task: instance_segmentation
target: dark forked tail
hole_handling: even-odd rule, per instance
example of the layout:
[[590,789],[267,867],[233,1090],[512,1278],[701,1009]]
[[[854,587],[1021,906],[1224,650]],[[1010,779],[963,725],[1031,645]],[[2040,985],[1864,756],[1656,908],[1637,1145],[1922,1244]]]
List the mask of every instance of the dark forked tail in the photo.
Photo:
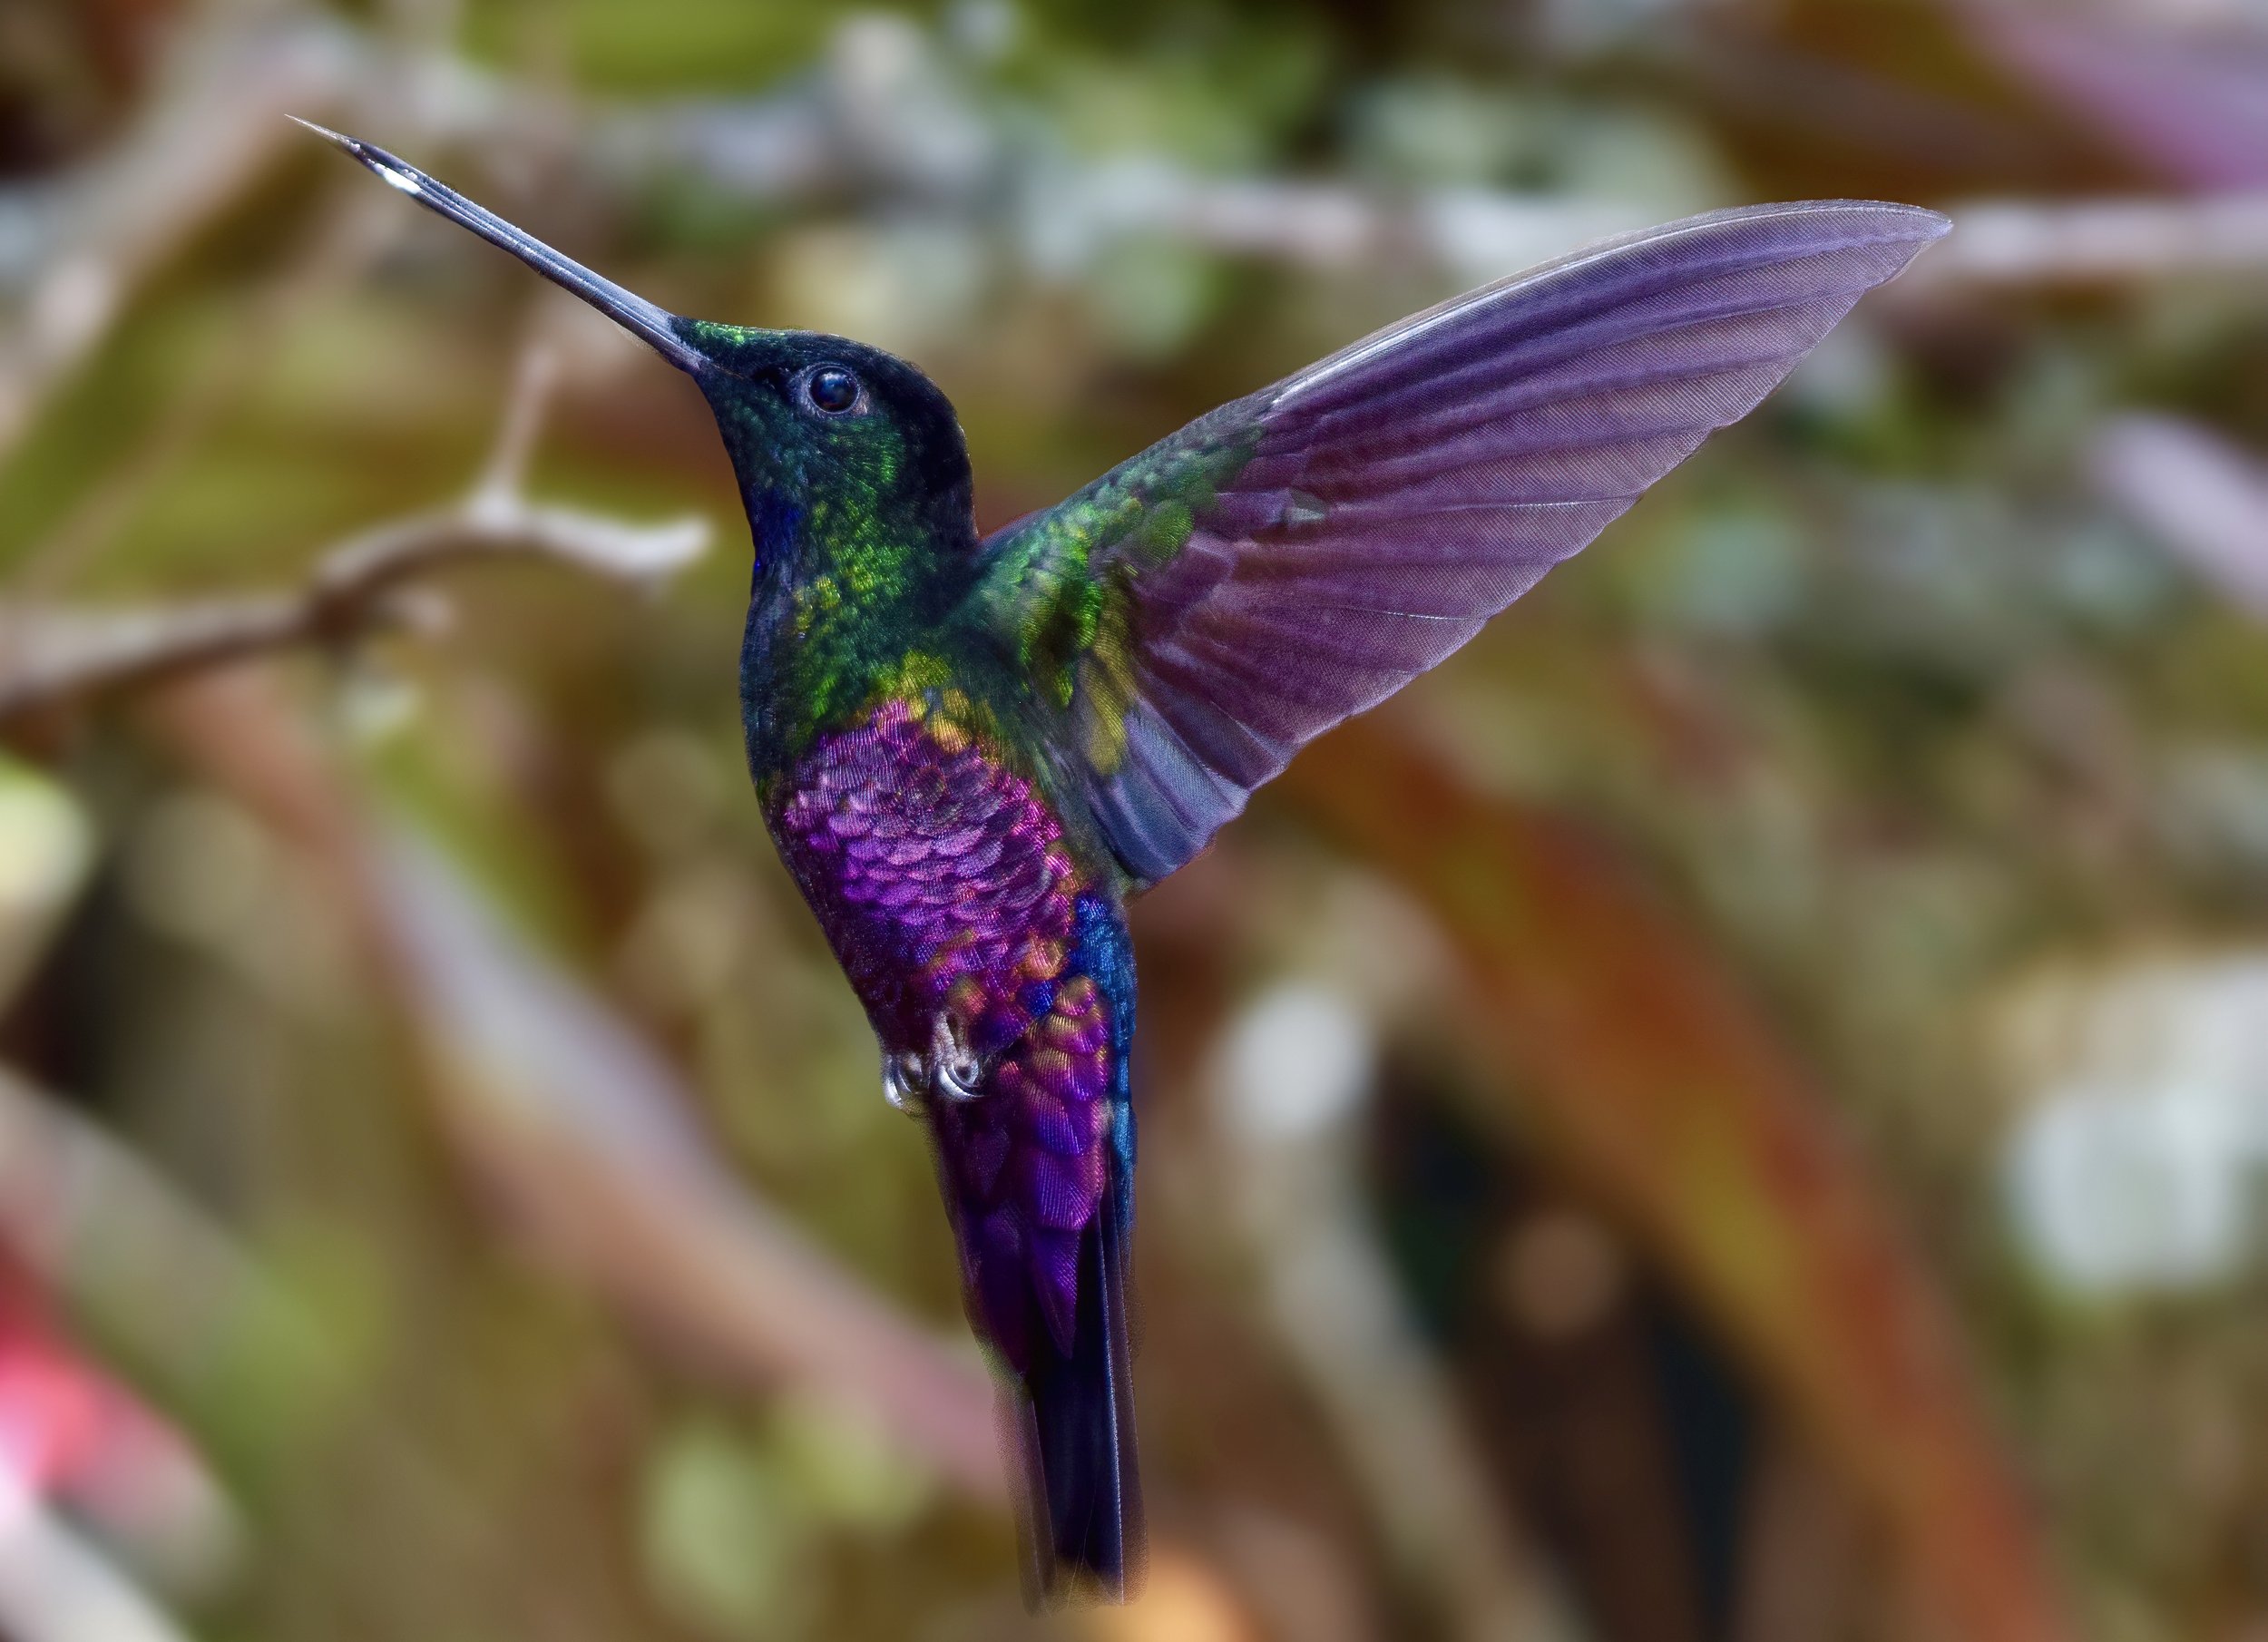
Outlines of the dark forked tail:
[[1115,1179],[1102,1207],[1080,1236],[1076,1329],[1070,1355],[1057,1354],[1042,1334],[1031,1372],[1021,1377],[1014,1412],[1022,1471],[1027,1596],[1036,1607],[1082,1594],[1121,1602],[1138,1592],[1142,1570],[1144,1529],[1136,1454],[1130,1379],[1124,1222],[1112,1200],[1122,1184]]

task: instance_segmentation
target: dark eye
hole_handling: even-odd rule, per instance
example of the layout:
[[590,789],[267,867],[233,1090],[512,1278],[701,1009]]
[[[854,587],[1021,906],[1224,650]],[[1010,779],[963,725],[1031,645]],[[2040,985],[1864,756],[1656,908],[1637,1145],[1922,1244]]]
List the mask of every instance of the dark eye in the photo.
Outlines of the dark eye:
[[808,373],[803,383],[803,393],[814,408],[830,415],[840,415],[855,408],[862,396],[858,380],[851,371],[837,365],[821,365]]

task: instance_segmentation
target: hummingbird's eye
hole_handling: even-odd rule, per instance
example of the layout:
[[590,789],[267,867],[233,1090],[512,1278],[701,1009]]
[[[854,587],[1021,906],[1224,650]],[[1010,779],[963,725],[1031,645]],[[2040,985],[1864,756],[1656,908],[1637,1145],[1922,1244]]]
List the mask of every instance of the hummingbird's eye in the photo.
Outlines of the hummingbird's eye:
[[817,367],[807,374],[802,384],[802,393],[815,409],[830,415],[837,415],[854,410],[861,402],[862,391],[858,379],[849,369],[830,364]]

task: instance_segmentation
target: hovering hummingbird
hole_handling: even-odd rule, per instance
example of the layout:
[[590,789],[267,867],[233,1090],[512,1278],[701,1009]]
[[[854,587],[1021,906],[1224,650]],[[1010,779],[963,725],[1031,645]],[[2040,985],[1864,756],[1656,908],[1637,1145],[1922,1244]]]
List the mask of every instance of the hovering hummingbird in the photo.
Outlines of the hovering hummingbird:
[[587,300],[690,376],[709,400],[738,476],[755,547],[738,680],[748,761],[767,824],[875,1030],[885,1097],[926,1121],[973,1329],[991,1352],[1013,1408],[1030,1596],[1129,1595],[1142,1558],[1125,1305],[1136,1147],[1129,1077],[1136,972],[1123,904],[1188,862],[1306,741],[1442,661],[1720,427],[1747,414],[1853,306],[1950,228],[1939,214],[1900,204],[1817,200],[1717,212],[1596,245],[1421,313],[1189,424],[1057,505],[981,536],[973,519],[971,461],[951,403],[914,366],[843,337],[689,320],[592,273],[382,149],[312,126],[387,182]]

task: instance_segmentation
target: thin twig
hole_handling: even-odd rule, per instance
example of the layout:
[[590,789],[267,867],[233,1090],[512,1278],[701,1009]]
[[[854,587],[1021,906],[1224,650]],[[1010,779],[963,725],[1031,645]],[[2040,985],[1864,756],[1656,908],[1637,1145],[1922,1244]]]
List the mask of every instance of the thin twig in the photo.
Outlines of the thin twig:
[[484,498],[512,499],[521,494],[560,374],[557,350],[538,337],[522,350],[512,393],[488,461],[472,493],[475,510]]
[[0,605],[0,724],[70,702],[285,648],[310,644],[344,646],[391,627],[433,628],[444,612],[412,582],[460,563],[494,559],[537,559],[632,584],[650,584],[679,571],[706,550],[709,525],[699,516],[643,527],[585,511],[529,503],[519,492],[555,373],[549,354],[539,344],[526,354],[492,454],[473,490],[455,506],[378,525],[326,552],[300,588],[278,592],[213,598],[141,610],[100,611]]
[[326,555],[303,588],[288,592],[213,599],[132,611],[18,611],[0,615],[8,640],[0,654],[0,725],[64,703],[291,646],[344,643],[394,626],[432,627],[437,609],[410,597],[407,583],[445,568],[485,559],[537,559],[627,582],[646,582],[669,575],[699,555],[709,540],[709,523],[696,517],[643,528],[572,508],[541,506],[488,494],[458,509],[394,523],[350,539]]

